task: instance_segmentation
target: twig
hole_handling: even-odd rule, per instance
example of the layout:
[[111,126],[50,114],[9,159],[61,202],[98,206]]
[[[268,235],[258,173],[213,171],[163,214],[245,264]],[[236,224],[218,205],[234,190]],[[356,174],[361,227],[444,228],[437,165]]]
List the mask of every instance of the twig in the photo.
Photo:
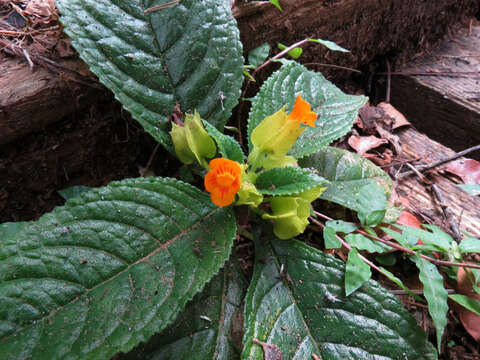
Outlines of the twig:
[[145,10],[144,9],[144,14],[147,14],[153,12],[159,11],[173,6],[179,3],[181,1],[179,0],[175,0],[162,4],[154,6]]
[[[355,232],[363,235],[375,240],[383,243],[391,247],[406,253],[413,255],[418,255],[424,259],[429,261],[438,265],[450,266],[459,267],[480,269],[480,265],[463,263],[453,262],[435,259],[425,255],[419,254],[415,251],[404,247],[399,244],[378,237],[370,234],[358,228]],[[315,215],[316,215],[326,220],[333,220],[333,219],[321,213],[314,211]]]
[[254,70],[252,74],[253,78],[257,72],[267,66],[275,60],[279,59],[280,58],[292,50],[308,42],[310,38],[306,38],[306,39],[300,41],[294,44],[277,54],[271,58],[270,58],[265,62]]
[[4,30],[0,30],[0,36],[19,37],[27,36],[31,36],[35,34],[52,31],[56,31],[60,30],[60,26],[59,25],[55,25],[47,28],[41,29],[36,29],[28,31],[22,31]]
[[449,223],[455,239],[458,243],[462,240],[462,236],[460,232],[459,228],[455,220],[453,212],[451,210],[446,203],[446,202],[441,191],[437,185],[432,183],[431,188],[439,201],[443,212],[446,218]]
[[391,68],[390,63],[387,58],[386,62],[387,70],[387,80],[386,99],[386,103],[390,103],[391,87]]
[[[458,158],[466,155],[470,153],[475,151],[480,150],[480,145],[477,145],[457,153],[451,156],[437,161],[427,165],[421,165],[416,167],[417,171],[423,172],[436,167],[444,164],[445,163],[452,161]],[[411,170],[398,174],[396,177],[397,180],[410,175],[414,173],[414,172],[415,171]]]
[[427,179],[421,172],[410,163],[406,163],[406,166],[410,168],[413,173],[424,183],[428,185],[430,185],[433,183]]
[[148,171],[158,150],[160,145],[160,143],[157,143],[149,158],[145,167],[144,171],[145,175]]
[[329,67],[338,69],[345,70],[361,74],[362,72],[359,70],[347,67],[331,64],[322,63],[310,62],[312,63],[308,63],[302,64],[305,66],[314,65],[318,66]]

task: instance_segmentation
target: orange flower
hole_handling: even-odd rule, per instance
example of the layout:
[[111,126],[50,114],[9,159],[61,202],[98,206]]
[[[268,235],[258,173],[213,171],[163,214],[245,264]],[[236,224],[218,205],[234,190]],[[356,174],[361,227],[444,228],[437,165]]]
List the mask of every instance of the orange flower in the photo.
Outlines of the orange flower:
[[294,107],[291,113],[288,115],[287,120],[293,120],[298,121],[299,125],[301,123],[308,126],[315,127],[315,121],[317,117],[316,113],[311,111],[311,107],[310,104],[301,98],[301,94],[298,94],[295,103]]
[[218,158],[211,160],[209,164],[210,170],[206,175],[204,179],[204,185],[206,190],[210,193],[211,201],[216,205],[222,207],[230,205],[234,200],[235,194],[239,191],[241,183],[241,168],[238,162],[223,158]]

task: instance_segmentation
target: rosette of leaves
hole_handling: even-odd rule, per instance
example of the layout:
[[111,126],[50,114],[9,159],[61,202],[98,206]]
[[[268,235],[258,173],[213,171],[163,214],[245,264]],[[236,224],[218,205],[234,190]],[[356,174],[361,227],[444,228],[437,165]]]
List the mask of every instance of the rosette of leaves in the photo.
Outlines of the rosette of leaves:
[[[253,278],[244,297],[245,284],[233,259],[225,265],[230,256],[237,229],[234,210],[230,207],[220,208],[212,204],[207,194],[188,184],[169,178],[140,178],[114,182],[102,188],[76,190],[63,206],[33,222],[0,225],[0,352],[2,359],[108,359],[122,351],[126,359],[264,359],[271,348],[285,359],[306,359],[316,355],[325,359],[402,358],[436,358],[435,352],[413,319],[392,296],[370,280],[347,298],[344,287],[345,269],[341,262],[295,240],[279,240],[267,230],[252,223],[257,245]],[[191,0],[57,0],[62,20],[74,46],[93,71],[150,134],[167,148],[171,147],[168,118],[178,102],[183,112],[198,110],[220,154],[229,159],[243,163],[244,155],[238,143],[223,134],[223,126],[239,97],[243,62],[238,32],[227,2],[216,0],[197,1]],[[300,91],[320,115],[316,128],[305,131],[289,154],[298,159],[313,155],[349,130],[360,106],[367,100],[363,97],[346,95],[322,77],[293,62],[287,62],[264,85],[254,100],[249,122],[249,133],[265,117],[285,105],[291,108],[294,95]],[[314,171],[298,168],[266,171],[258,176],[259,190],[264,196],[290,196],[326,186],[328,195],[338,179],[318,165],[313,164]],[[243,350],[239,343],[240,307],[245,305]]]

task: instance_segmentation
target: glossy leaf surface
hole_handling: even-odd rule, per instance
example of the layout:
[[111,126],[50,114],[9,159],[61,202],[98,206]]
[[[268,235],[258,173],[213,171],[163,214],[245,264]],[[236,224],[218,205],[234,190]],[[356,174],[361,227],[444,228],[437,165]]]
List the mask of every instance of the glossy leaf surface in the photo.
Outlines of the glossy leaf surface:
[[348,151],[332,147],[327,147],[298,162],[303,167],[315,169],[319,175],[330,181],[330,183],[325,191],[321,194],[320,198],[326,200],[336,203],[356,211],[361,211],[364,207],[358,203],[357,198],[362,188],[367,185],[372,184],[376,184],[381,187],[388,199],[391,192],[392,184],[388,175],[381,169],[368,160],[358,155]]
[[250,151],[252,147],[250,137],[254,129],[264,118],[276,112],[286,104],[288,113],[292,110],[297,94],[301,94],[303,98],[311,105],[312,110],[318,114],[315,127],[308,127],[300,136],[294,146],[288,154],[299,159],[317,151],[344,135],[351,129],[353,122],[356,118],[358,110],[368,99],[363,96],[347,95],[327,80],[321,74],[308,70],[303,66],[294,61],[282,60],[284,65],[264,82],[259,92],[252,101],[252,107],[249,118],[248,131]]
[[127,354],[120,356],[118,360],[223,360],[230,360],[239,359],[239,351],[234,344],[238,341],[234,338],[241,329],[241,325],[238,320],[241,314],[241,305],[246,288],[245,282],[241,276],[241,270],[235,261],[230,261],[205,287],[203,291],[191,300],[177,318],[174,323],[169,326],[160,334],[154,336],[146,343],[140,345]]
[[12,237],[2,238],[0,244],[0,353],[5,360],[16,359],[71,359],[107,359],[119,351],[125,351],[159,331],[172,322],[185,305],[223,265],[229,255],[236,228],[234,216],[231,208],[219,208],[212,204],[208,196],[192,186],[173,179],[151,178],[139,178],[112,183],[108,186],[83,193],[35,222],[29,223]]
[[266,236],[257,241],[254,275],[246,297],[244,348],[241,359],[263,359],[263,349],[253,339],[277,345],[283,354],[283,359],[311,359],[313,354],[323,359],[436,359],[435,349],[426,340],[426,336],[413,318],[395,297],[382,288],[374,281],[370,280],[347,298],[344,291],[345,268],[342,262],[303,243],[296,241],[280,241],[270,236]]
[[326,180],[309,170],[296,167],[287,167],[283,168],[276,168],[262,172],[258,177],[255,184],[261,194],[274,195],[289,195],[301,193],[308,190],[321,185],[325,186],[329,183]]
[[55,3],[62,15],[60,19],[80,56],[130,113],[154,138],[170,148],[169,126],[168,117],[172,114],[175,104],[179,103],[182,112],[198,110],[202,117],[221,130],[238,100],[243,79],[242,71],[243,61],[238,29],[231,13],[229,4],[221,0],[184,0],[154,11],[155,6],[168,5],[166,0],[59,0]]

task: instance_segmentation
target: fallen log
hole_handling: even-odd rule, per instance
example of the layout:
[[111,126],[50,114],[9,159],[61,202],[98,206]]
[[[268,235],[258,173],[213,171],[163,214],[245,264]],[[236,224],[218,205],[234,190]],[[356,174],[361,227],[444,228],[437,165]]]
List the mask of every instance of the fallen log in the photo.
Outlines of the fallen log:
[[[0,66],[0,145],[9,143],[29,133],[41,130],[51,123],[58,121],[67,115],[87,106],[97,97],[107,95],[106,90],[97,83],[95,79],[88,76],[82,77],[70,71],[58,71],[62,68],[55,68],[57,72],[36,65],[32,70],[26,62],[18,58],[5,60]],[[79,72],[89,73],[85,64],[79,60],[62,61],[59,65]]]
[[[391,101],[394,106],[408,117],[409,121],[420,131],[456,151],[480,144],[480,25],[463,29],[453,36],[443,41],[426,55],[409,63],[401,70],[393,73],[391,89]],[[473,158],[480,159],[480,152],[472,154]]]
[[[117,178],[138,176],[137,165],[146,163],[155,143],[135,122],[122,119],[120,107],[112,104],[108,90],[98,88],[98,84],[90,76],[82,60],[55,61],[59,66],[35,66],[31,69],[26,59],[20,57],[4,58],[0,62],[0,222],[7,221],[30,220],[62,202],[55,190],[79,184],[98,186]],[[280,12],[268,2],[257,3],[247,12],[240,2],[234,10],[238,20],[246,52],[268,40],[273,46],[279,41],[289,44],[308,36],[332,40],[352,50],[353,55],[339,58],[319,46],[305,48],[305,60],[338,63],[357,67],[365,66],[376,57],[388,52],[409,53],[415,52],[422,46],[442,36],[448,27],[464,16],[475,13],[479,6],[477,0],[440,0],[427,4],[418,0],[401,1],[343,0],[318,1],[306,0],[302,1],[281,1],[284,11]],[[107,114],[97,116],[92,109],[114,106]],[[158,166],[157,176],[165,173],[167,166]],[[106,100],[92,103],[104,95]],[[414,17],[411,9],[417,9]]]
[[[480,6],[477,0],[438,0],[430,2],[415,0],[336,0],[325,1],[310,0],[282,0],[282,13],[268,1],[238,2],[232,10],[238,21],[245,53],[267,41],[274,47],[279,42],[291,44],[306,37],[329,39],[351,50],[350,55],[332,53],[317,45],[307,46],[301,61],[315,64],[327,62],[339,65],[354,67],[365,66],[377,57],[389,52],[404,56],[415,53],[425,45],[442,37],[450,25],[456,23],[463,17],[475,14]],[[95,83],[85,70],[85,65],[78,59],[60,63],[79,72],[75,74],[70,71],[51,71],[38,66],[32,71],[26,59],[16,58],[11,59],[5,58],[0,63],[0,144],[6,144],[31,132],[39,130],[88,104],[91,99],[100,95]],[[336,71],[336,75],[341,77],[347,74]]]
[[[470,195],[457,186],[457,182],[453,181],[454,177],[443,171],[444,166],[440,166],[427,177],[439,188],[445,199],[446,204],[441,204],[426,184],[424,184],[415,174],[400,179],[395,183],[397,192],[400,196],[408,199],[409,204],[406,209],[415,214],[424,222],[440,223],[446,229],[450,228],[449,224],[442,211],[441,205],[447,205],[453,214],[453,217],[460,229],[471,233],[480,236],[480,197]],[[432,163],[454,155],[455,151],[431,139],[411,127],[400,129],[397,133],[401,142],[402,152],[401,156],[410,159],[421,159],[422,163]]]

